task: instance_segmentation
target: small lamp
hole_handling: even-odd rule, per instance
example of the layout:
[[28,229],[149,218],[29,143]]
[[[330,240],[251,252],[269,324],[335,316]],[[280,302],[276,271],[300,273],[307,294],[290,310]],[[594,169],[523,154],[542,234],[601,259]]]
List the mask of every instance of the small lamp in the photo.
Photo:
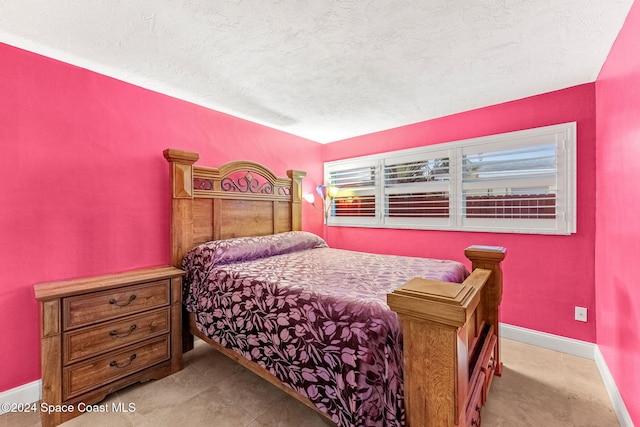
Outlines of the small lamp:
[[315,209],[323,211],[324,215],[324,221],[326,225],[328,223],[328,219],[331,209],[331,205],[333,200],[338,194],[340,189],[337,187],[321,185],[316,186],[316,191],[322,200],[323,205],[322,208],[315,206],[315,198],[313,194],[309,193],[304,195],[304,199],[314,207]]

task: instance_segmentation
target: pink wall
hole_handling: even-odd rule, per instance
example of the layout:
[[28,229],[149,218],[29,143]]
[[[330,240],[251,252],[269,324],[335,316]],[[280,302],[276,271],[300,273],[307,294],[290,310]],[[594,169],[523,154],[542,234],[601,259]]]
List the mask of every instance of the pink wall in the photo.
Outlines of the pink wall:
[[[230,160],[250,159],[263,163],[283,175],[288,167],[310,172],[305,184],[308,191],[321,180],[320,145],[294,136],[226,115],[5,45],[0,44],[0,167],[2,175],[0,190],[0,278],[0,392],[40,378],[38,310],[32,287],[36,283],[169,263],[169,189],[168,166],[161,151],[170,147],[200,152],[202,165],[218,165]],[[320,215],[305,205],[305,229],[321,233]]]
[[640,4],[635,2],[596,82],[597,142],[597,154],[596,265],[596,279],[595,283],[598,321],[597,343],[635,424],[640,426],[640,292],[640,263],[637,258],[640,253],[640,187],[639,183],[640,149]]
[[[570,236],[553,236],[456,232],[330,227],[329,239],[332,246],[358,250],[465,260],[463,254],[464,248],[472,244],[499,245],[508,248],[508,254],[504,265],[505,283],[503,304],[501,310],[502,322],[536,330],[591,342],[595,341],[594,249],[595,233],[595,97],[594,84],[587,84],[554,92],[462,113],[334,143],[323,146],[323,159],[326,161],[463,139],[573,121],[577,121],[578,149],[578,204],[577,233]],[[574,320],[574,309],[576,305],[587,307],[590,321],[583,323]]]

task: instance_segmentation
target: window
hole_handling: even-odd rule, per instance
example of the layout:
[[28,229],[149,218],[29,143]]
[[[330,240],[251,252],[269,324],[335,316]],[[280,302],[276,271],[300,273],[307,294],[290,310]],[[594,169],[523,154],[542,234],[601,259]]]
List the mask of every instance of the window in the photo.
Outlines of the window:
[[325,163],[325,182],[341,189],[334,200],[328,224],[373,227],[435,229],[506,232],[568,234],[575,232],[575,179],[576,123],[558,125],[429,146],[333,162]]

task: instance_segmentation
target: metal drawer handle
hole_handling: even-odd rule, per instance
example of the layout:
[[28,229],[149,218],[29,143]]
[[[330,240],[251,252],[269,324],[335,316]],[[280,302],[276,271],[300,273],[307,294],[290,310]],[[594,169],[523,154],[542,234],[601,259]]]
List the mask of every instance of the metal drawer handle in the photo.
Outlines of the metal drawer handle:
[[127,302],[123,303],[117,303],[119,302],[115,299],[111,299],[109,300],[109,304],[115,305],[119,307],[124,307],[130,304],[136,299],[136,295],[134,294],[132,294]]
[[123,338],[128,336],[132,334],[135,329],[136,331],[137,326],[138,325],[134,324],[129,328],[129,330],[128,332],[121,335],[119,335],[117,330],[114,330],[110,331],[110,336],[112,337]]
[[119,368],[124,368],[130,365],[136,358],[137,357],[135,353],[130,356],[128,363],[121,365],[120,366],[116,360],[112,361],[109,366]]

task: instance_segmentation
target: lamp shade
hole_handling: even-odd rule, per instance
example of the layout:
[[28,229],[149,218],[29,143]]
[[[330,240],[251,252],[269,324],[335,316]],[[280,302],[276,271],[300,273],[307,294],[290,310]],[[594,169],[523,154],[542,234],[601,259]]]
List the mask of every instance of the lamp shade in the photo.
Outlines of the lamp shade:
[[316,191],[324,201],[327,195],[327,187],[324,185],[319,185],[316,187]]
[[305,193],[303,196],[304,200],[311,204],[313,204],[315,201],[315,197],[313,193]]

